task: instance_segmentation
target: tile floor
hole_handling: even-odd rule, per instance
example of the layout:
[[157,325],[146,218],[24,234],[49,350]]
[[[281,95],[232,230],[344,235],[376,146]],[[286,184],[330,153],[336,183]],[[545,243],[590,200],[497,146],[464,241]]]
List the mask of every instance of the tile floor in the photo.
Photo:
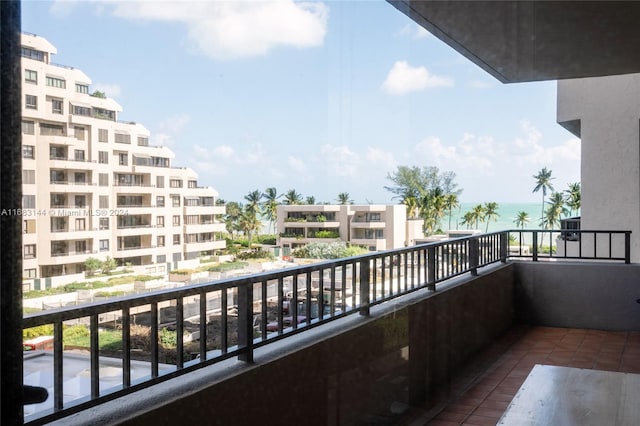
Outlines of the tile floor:
[[535,364],[562,366],[633,373],[640,373],[640,332],[612,332],[592,330],[545,327],[515,327],[505,336],[494,343],[491,348],[481,354],[475,366],[456,382],[453,386],[459,388],[451,393],[458,397],[449,399],[434,416],[433,411],[420,419],[414,419],[410,424],[414,426],[427,424],[433,426],[471,425],[495,425]]

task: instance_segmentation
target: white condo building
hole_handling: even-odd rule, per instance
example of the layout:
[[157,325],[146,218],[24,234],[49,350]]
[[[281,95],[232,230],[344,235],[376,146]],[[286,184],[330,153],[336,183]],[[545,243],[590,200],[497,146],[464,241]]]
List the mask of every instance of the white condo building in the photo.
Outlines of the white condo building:
[[23,215],[23,278],[29,280],[81,273],[87,257],[114,258],[120,264],[146,265],[171,263],[175,268],[180,261],[194,259],[225,247],[225,241],[217,234],[225,230],[220,216],[224,214],[224,206],[216,206],[217,192],[212,188],[198,186],[196,173],[192,169],[172,167],[174,153],[165,147],[149,145],[149,131],[138,123],[117,121],[122,107],[112,99],[90,94],[91,79],[79,69],[51,64],[51,58],[57,49],[45,39],[36,35],[22,34],[23,103],[22,107],[23,189],[23,210],[6,213]]

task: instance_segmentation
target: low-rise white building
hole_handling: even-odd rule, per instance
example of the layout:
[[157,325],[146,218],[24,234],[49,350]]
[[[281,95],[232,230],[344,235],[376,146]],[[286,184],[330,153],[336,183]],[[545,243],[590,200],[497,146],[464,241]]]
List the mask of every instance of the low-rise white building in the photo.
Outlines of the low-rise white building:
[[277,210],[277,228],[280,232],[279,239],[280,247],[293,249],[313,241],[318,242],[329,242],[339,240],[368,247],[372,251],[389,250],[414,244],[414,239],[422,237],[421,227],[422,221],[406,220],[406,205],[397,205],[278,205]]

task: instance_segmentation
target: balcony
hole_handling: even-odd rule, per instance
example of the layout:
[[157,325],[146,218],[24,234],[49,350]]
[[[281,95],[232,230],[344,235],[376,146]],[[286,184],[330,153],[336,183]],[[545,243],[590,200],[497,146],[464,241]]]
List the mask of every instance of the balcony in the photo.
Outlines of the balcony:
[[[589,260],[540,253],[535,245],[527,257],[509,250],[509,234],[522,238],[522,231],[508,231],[422,245],[233,279],[206,283],[84,306],[28,315],[23,322],[23,328],[54,324],[53,363],[55,372],[51,387],[53,411],[35,412],[25,420],[29,424],[39,424],[75,413],[73,422],[83,423],[116,413],[129,424],[177,421],[186,423],[212,417],[223,424],[258,424],[276,416],[281,424],[305,417],[321,424],[354,424],[385,420],[389,424],[416,418],[424,422],[446,411],[441,408],[487,377],[495,381],[468,395],[492,394],[499,380],[514,389],[525,372],[525,362],[553,361],[555,348],[564,349],[565,336],[576,332],[587,337],[592,329],[617,331],[609,344],[605,333],[602,347],[616,350],[629,360],[634,348],[626,356],[618,343],[627,332],[640,329],[635,282],[640,266],[629,264],[630,232],[609,232],[612,238],[595,239],[600,243],[622,237],[622,247],[594,250],[610,254]],[[86,357],[90,366],[90,393],[75,402],[65,402],[62,368],[62,324],[76,318],[88,318],[94,355]],[[149,305],[151,336],[155,336],[169,323],[178,335],[205,336],[193,344],[178,338],[169,372],[163,370],[166,359],[160,359],[159,340],[152,337],[147,376],[131,380],[131,355],[137,350],[130,336],[130,324],[137,323],[135,311]],[[503,341],[524,330],[549,330],[569,329],[562,337],[555,335],[557,347],[545,347],[545,358],[528,357],[518,348],[500,378],[483,357],[483,351],[496,345],[504,352],[511,347]],[[110,387],[102,385],[97,353],[98,331],[107,313],[112,313],[107,322],[122,324],[121,358],[115,358],[122,378]],[[542,231],[527,231],[529,240],[541,239]],[[471,371],[470,383],[457,373]],[[288,410],[281,410],[282,395],[286,395]],[[172,308],[166,312],[158,307],[168,301]],[[211,322],[226,326],[209,328]],[[592,367],[604,366],[594,359]],[[480,406],[486,398],[475,397]],[[237,358],[254,364],[236,363]],[[513,369],[522,360],[521,368]]]

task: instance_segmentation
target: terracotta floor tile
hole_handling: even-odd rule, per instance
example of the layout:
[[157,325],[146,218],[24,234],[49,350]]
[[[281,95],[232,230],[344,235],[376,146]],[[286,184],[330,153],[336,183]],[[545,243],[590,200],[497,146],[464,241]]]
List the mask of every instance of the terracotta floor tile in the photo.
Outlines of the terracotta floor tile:
[[485,402],[488,401],[496,401],[509,403],[513,398],[515,394],[505,394],[494,391],[486,398]]
[[469,414],[478,406],[476,405],[465,405],[458,403],[454,403],[452,404],[447,406],[446,409],[448,411],[465,414]]
[[467,418],[468,414],[463,413],[459,413],[447,411],[442,412],[436,416],[436,419],[449,421],[458,422],[460,423]]
[[507,401],[498,401],[490,399],[487,399],[481,404],[479,408],[481,408],[497,410],[504,412],[508,406],[511,400]]
[[460,422],[454,422],[445,420],[441,420],[436,418],[432,420],[427,423],[426,424],[430,426],[457,426],[461,424]]

